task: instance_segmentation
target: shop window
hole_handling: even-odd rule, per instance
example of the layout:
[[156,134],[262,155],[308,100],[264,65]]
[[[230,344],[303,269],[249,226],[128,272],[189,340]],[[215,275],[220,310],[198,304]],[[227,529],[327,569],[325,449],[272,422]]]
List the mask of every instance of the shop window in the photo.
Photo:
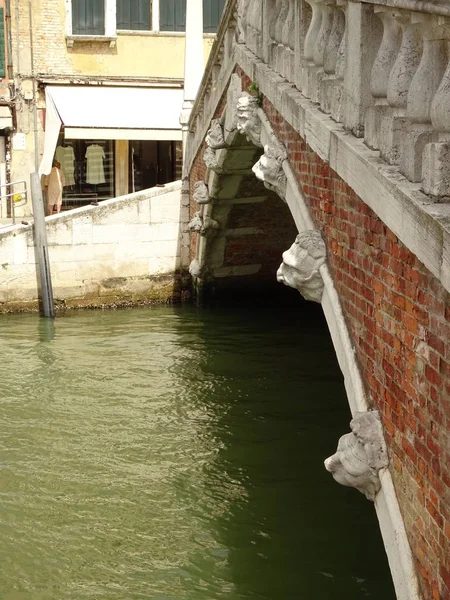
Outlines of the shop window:
[[117,28],[127,30],[150,30],[151,26],[150,25],[151,22],[150,9],[151,0],[117,0]]
[[61,134],[55,153],[55,157],[61,165],[65,178],[65,185],[63,189],[63,209],[73,208],[96,201],[100,201],[114,197],[114,142],[110,140],[66,140]]
[[75,35],[105,35],[105,0],[72,0],[72,33]]
[[130,141],[129,172],[130,188],[130,192],[138,191],[174,181],[180,177],[181,171],[179,158],[182,156],[181,147],[181,143],[169,141]]
[[223,11],[225,0],[203,0],[203,17],[204,27],[203,29],[205,33],[215,33]]

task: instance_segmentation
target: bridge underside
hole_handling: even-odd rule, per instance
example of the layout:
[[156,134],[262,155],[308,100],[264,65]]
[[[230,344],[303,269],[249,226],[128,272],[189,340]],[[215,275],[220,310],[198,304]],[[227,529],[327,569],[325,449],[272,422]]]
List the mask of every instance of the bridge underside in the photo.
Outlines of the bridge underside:
[[206,179],[208,191],[208,203],[201,208],[194,199],[196,181],[191,177],[191,217],[200,211],[202,220],[208,225],[199,236],[192,235],[191,251],[201,265],[201,275],[197,281],[197,299],[203,302],[215,300],[226,301],[231,298],[237,299],[249,294],[257,300],[259,294],[287,294],[291,292],[276,282],[276,272],[279,267],[282,253],[296,236],[297,229],[287,204],[273,191],[267,189],[262,181],[258,180],[252,170],[253,165],[258,161],[263,151],[246,140],[245,136],[235,132],[226,148],[216,150],[216,160],[220,163],[202,174]]

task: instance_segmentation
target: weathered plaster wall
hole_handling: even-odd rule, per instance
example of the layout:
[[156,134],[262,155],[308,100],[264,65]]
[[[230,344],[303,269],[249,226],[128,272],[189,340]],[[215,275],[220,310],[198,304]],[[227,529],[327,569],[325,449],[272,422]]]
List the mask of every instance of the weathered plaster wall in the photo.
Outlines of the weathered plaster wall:
[[[60,306],[98,306],[149,301],[176,301],[181,299],[181,271],[188,258],[188,248],[183,246],[180,223],[181,213],[180,195],[181,183],[175,183],[103,202],[98,206],[89,206],[46,218],[50,261],[55,299]],[[36,269],[32,226],[19,225],[0,234],[0,311],[32,309],[37,307]]]
[[[119,33],[115,48],[110,48],[108,42],[76,42],[73,48],[66,48],[66,9],[64,0],[32,0],[33,43],[35,68],[36,74],[98,76],[147,77],[184,78],[184,34],[178,34],[147,32]],[[30,24],[28,3],[12,0],[12,33],[13,51],[16,73],[30,74]],[[204,38],[205,63],[214,39],[210,36]]]

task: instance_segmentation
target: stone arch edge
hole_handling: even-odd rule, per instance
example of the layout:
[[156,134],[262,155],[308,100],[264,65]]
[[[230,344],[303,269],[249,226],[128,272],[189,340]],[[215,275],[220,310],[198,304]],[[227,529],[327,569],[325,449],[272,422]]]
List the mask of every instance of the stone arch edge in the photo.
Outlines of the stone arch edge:
[[[420,592],[413,558],[391,474],[388,468],[382,468],[379,472],[381,487],[375,498],[374,504],[387,557],[396,593],[397,600],[421,600],[422,596]],[[343,375],[345,388],[352,415],[359,412],[365,412],[372,408],[368,400],[359,366],[336,288],[328,265],[326,261],[320,266],[320,274],[323,280],[324,286],[321,304],[341,371]],[[287,157],[281,165],[286,179],[286,188],[284,197],[280,196],[287,204],[299,233],[317,229],[310,214],[306,201]],[[275,134],[269,119],[261,107],[257,111],[261,126],[261,147],[272,143],[280,143]],[[206,262],[206,241],[201,239],[197,249],[196,266],[200,268]],[[220,175],[220,167],[217,171],[208,166],[205,178],[211,190]],[[233,139],[237,132],[234,131],[225,136],[225,147],[219,150],[222,163],[229,146],[233,145]],[[207,206],[202,207],[202,214],[211,214],[214,201]],[[220,120],[224,124],[227,110],[235,108],[226,106]],[[201,274],[190,271],[194,278]]]

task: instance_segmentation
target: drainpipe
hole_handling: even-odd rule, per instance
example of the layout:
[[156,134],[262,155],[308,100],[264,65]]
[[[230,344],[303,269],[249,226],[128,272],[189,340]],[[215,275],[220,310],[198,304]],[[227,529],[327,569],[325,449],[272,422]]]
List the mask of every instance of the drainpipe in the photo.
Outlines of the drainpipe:
[[200,0],[187,0],[186,5],[185,59],[184,74],[184,93],[182,110],[180,118],[180,122],[182,129],[183,151],[183,173],[185,177],[184,165],[189,119],[196,96],[203,76],[204,68],[203,27],[203,2]]

